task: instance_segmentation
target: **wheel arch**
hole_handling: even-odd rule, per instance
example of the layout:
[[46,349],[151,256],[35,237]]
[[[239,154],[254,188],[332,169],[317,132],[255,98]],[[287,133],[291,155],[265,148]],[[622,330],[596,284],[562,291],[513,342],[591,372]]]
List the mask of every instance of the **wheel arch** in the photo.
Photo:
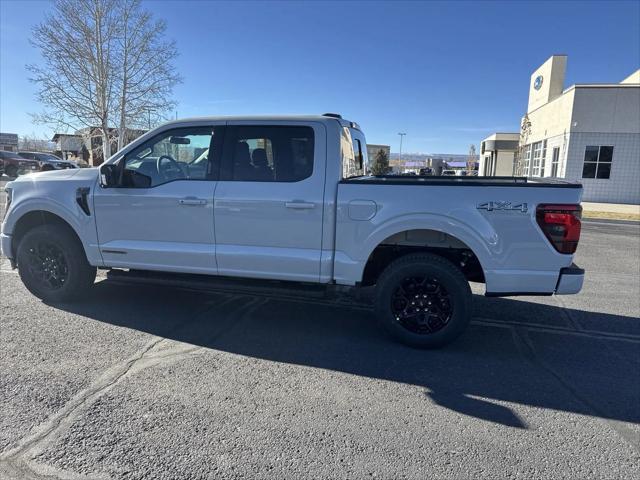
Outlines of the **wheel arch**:
[[423,252],[435,254],[445,258],[459,268],[469,281],[485,282],[484,267],[488,253],[479,240],[470,235],[449,233],[442,228],[431,227],[427,228],[407,228],[385,229],[384,233],[380,233],[370,250],[360,276],[362,285],[371,285],[376,283],[377,279],[387,265],[399,258],[409,254]]
[[11,244],[13,259],[16,258],[17,249],[20,242],[26,233],[37,226],[46,225],[59,225],[71,232],[82,246],[85,257],[87,253],[83,243],[75,228],[67,220],[55,213],[45,210],[30,210],[19,217],[14,223],[11,235]]

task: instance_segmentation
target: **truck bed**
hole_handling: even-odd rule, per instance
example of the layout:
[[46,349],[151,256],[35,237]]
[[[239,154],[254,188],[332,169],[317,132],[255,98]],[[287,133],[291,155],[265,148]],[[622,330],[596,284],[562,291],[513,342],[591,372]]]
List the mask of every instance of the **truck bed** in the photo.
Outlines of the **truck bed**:
[[385,175],[383,176],[368,176],[358,177],[342,180],[341,183],[345,184],[358,184],[383,185],[387,184],[392,185],[410,185],[414,186],[419,185],[442,186],[471,186],[476,187],[480,186],[503,187],[533,187],[556,188],[582,188],[581,183],[573,183],[552,178],[542,178],[538,179],[523,177],[504,176],[488,177],[473,177],[441,176]]

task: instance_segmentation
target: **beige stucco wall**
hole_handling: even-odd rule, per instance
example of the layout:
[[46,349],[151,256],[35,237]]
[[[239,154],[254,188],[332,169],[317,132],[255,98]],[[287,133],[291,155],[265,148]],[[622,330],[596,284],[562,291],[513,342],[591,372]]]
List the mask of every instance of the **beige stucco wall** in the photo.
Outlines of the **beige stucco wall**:
[[622,84],[640,84],[640,69],[637,70],[620,82]]
[[[530,112],[554,99],[562,94],[566,68],[567,59],[566,55],[554,55],[542,64],[531,76],[530,80],[529,99],[527,112]],[[542,77],[542,85],[537,91],[534,86],[537,77]]]
[[559,97],[533,111],[529,112],[528,116],[531,123],[531,128],[529,136],[526,141],[527,144],[535,142],[551,137],[562,135],[570,129],[575,93],[575,89],[570,89]]
[[496,172],[495,173],[496,176],[512,176],[513,172],[514,156],[515,152],[511,151],[498,151],[497,154]]

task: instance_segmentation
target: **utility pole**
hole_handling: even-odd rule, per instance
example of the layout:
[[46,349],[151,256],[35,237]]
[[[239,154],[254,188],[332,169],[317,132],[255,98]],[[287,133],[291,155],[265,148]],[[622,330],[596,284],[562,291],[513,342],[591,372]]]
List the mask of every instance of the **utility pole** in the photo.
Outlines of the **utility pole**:
[[402,156],[402,149],[403,137],[407,134],[403,132],[399,132],[398,135],[400,136],[400,140],[399,159],[399,163],[401,162]]

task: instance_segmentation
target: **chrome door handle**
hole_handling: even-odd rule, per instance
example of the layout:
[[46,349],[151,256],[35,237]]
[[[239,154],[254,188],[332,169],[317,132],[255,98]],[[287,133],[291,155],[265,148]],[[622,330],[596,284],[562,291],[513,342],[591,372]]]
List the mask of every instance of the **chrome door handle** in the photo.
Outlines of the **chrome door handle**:
[[315,208],[315,204],[313,203],[298,201],[293,201],[289,202],[285,202],[285,204],[286,208],[297,209],[311,209]]
[[206,205],[208,200],[204,199],[196,198],[192,197],[186,197],[188,198],[183,198],[178,201],[179,205],[191,205],[189,206]]

